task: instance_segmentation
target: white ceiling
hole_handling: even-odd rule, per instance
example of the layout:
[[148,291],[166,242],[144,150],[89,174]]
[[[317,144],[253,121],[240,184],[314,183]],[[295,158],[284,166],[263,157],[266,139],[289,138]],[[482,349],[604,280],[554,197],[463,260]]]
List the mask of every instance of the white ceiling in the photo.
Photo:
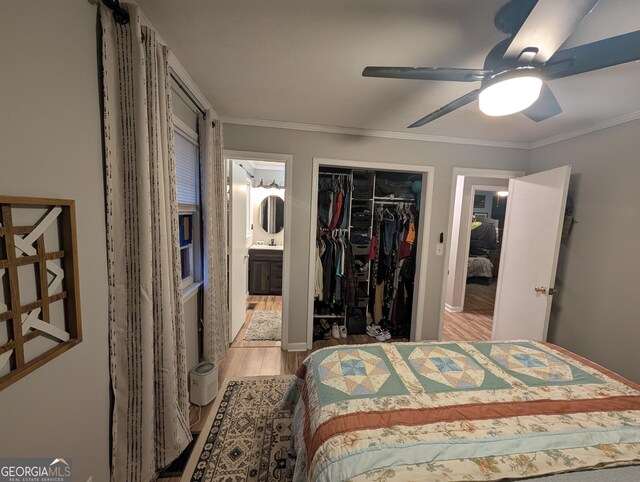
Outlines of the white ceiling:
[[[510,142],[533,143],[624,116],[630,119],[640,112],[640,61],[549,82],[563,109],[564,113],[538,124],[518,114],[501,118],[490,118],[480,113],[476,102],[418,129],[405,129],[409,124],[476,87],[477,83],[463,83],[364,78],[360,74],[366,65],[456,67],[481,68],[488,51],[505,36],[493,26],[493,16],[507,0],[181,0],[137,0],[143,11],[179,59],[219,114],[225,117],[256,119]],[[563,47],[569,47],[640,29],[640,0],[601,0]]]

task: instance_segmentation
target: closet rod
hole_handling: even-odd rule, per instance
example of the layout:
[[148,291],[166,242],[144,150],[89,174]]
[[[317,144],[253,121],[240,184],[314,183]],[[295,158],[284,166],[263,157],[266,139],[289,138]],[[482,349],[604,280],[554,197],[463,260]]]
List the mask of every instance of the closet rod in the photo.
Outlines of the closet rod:
[[403,199],[391,200],[393,199],[385,200],[380,200],[374,199],[374,204],[390,204],[407,203],[411,203],[415,204],[416,202],[415,200]]

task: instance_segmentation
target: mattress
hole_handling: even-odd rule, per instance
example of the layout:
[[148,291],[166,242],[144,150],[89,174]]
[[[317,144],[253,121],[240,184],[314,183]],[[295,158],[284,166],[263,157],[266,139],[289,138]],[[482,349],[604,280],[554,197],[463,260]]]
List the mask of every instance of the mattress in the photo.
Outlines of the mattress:
[[480,277],[493,278],[493,265],[488,258],[480,257],[469,257],[468,259],[467,278],[476,277]]
[[551,482],[586,481],[585,473],[554,475],[563,473],[616,467],[620,476],[638,480],[639,467],[626,467],[640,464],[640,386],[554,345],[528,341],[458,342],[380,344],[333,347],[315,351],[304,361],[285,396],[284,406],[294,409],[293,431],[296,456],[294,481],[374,481],[405,482],[419,480],[494,480],[528,478]]

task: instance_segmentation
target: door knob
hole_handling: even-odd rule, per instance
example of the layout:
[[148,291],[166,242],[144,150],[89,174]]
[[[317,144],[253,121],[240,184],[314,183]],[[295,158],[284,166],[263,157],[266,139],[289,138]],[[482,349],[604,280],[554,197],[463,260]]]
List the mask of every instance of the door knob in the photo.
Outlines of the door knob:
[[547,294],[547,288],[543,286],[541,287],[536,287],[534,288],[536,293],[545,294]]

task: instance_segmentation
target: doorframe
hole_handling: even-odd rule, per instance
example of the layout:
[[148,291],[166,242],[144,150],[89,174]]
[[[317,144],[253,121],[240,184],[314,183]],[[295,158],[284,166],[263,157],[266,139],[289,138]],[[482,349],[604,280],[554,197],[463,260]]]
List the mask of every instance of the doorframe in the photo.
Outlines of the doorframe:
[[[307,350],[312,349],[313,339],[313,316],[315,276],[315,246],[317,223],[313,221],[317,218],[319,167],[333,167],[385,171],[419,173],[423,175],[427,174],[426,189],[423,182],[421,193],[421,207],[426,209],[421,212],[420,226],[418,230],[418,251],[416,259],[416,265],[419,273],[414,284],[414,293],[424,293],[427,282],[428,260],[433,202],[433,192],[435,168],[431,166],[408,164],[384,164],[376,161],[346,160],[313,157],[313,162],[311,184],[311,214],[309,250],[309,266],[307,335]],[[424,318],[425,296],[414,296],[412,314],[411,341],[421,341]]]
[[[268,153],[248,151],[230,150],[225,149],[223,156],[225,164],[225,171],[229,167],[229,160],[279,162],[285,164],[285,187],[284,200],[285,206],[283,268],[282,301],[282,324],[281,349],[288,350],[289,314],[289,294],[290,272],[291,246],[291,234],[292,205],[293,201],[292,196],[292,169],[293,155],[289,154]],[[231,317],[231,293],[229,289],[228,298],[229,309]],[[231,270],[231,263],[229,257],[229,270]],[[227,247],[230,240],[227,237]],[[229,217],[231,217],[231,212],[229,209]],[[228,179],[229,174],[227,171],[226,175]]]
[[[447,230],[446,232],[444,256],[445,262],[445,268],[443,271],[443,275],[438,334],[438,340],[442,340],[445,314],[445,304],[448,281],[450,255],[456,192],[456,185],[458,176],[470,177],[508,179],[525,176],[526,172],[521,170],[503,170],[474,168],[454,167],[452,173],[451,189]],[[468,268],[464,265],[465,277]],[[469,238],[465,242],[468,250]],[[475,191],[472,186],[472,193]]]

